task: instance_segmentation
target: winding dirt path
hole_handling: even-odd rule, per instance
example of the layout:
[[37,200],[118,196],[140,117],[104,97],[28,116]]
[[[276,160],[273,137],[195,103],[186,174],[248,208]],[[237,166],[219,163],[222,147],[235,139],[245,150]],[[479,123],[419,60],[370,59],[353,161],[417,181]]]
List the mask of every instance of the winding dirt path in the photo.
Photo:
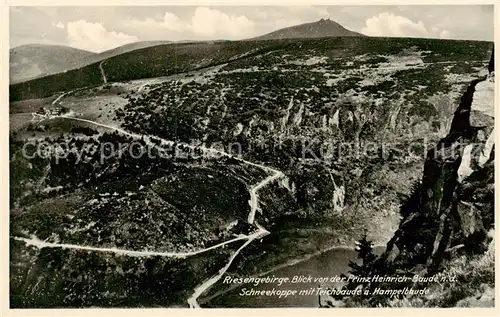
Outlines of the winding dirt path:
[[222,277],[229,268],[236,257],[242,250],[256,239],[261,238],[270,233],[267,230],[260,226],[256,223],[259,229],[257,232],[248,236],[248,240],[235,252],[230,256],[229,260],[225,266],[220,269],[218,273],[195,288],[193,295],[187,300],[190,308],[201,308],[197,301],[200,296],[213,285],[222,278]]
[[99,63],[99,67],[103,81],[104,84],[108,83],[107,82],[107,78],[105,72],[103,68],[103,66],[106,61],[106,59],[104,60]]
[[[158,137],[149,135],[132,133],[120,128],[85,119],[65,116],[52,116],[47,119],[61,118],[89,123],[116,131],[125,135],[135,138],[143,138],[149,145],[158,146],[150,140],[155,139],[160,140],[162,144],[172,145],[176,143],[185,147],[192,149],[197,149],[232,158],[245,164],[263,169],[263,170],[272,174],[254,186],[249,190],[250,196],[249,204],[250,208],[248,219],[248,224],[254,224],[259,230],[249,235],[242,235],[233,239],[202,250],[184,253],[166,252],[142,251],[127,250],[114,248],[99,248],[95,247],[70,244],[59,244],[42,241],[34,237],[30,239],[19,237],[11,237],[16,240],[22,241],[27,245],[32,245],[41,249],[46,247],[55,248],[75,249],[102,252],[112,252],[116,254],[139,257],[144,256],[164,256],[169,257],[184,258],[206,252],[240,240],[247,240],[244,244],[231,255],[226,265],[219,270],[217,274],[205,281],[195,288],[193,295],[187,301],[191,308],[201,308],[196,300],[222,277],[229,268],[234,260],[243,249],[255,240],[269,234],[269,232],[255,221],[255,215],[259,207],[258,191],[273,181],[285,175],[281,171],[256,163],[251,162],[219,150],[202,146],[195,146],[163,139]],[[58,97],[58,99],[62,98],[64,94]]]
[[52,105],[56,105],[63,97],[72,92],[73,91],[71,91],[63,93],[54,100],[51,104]]
[[28,246],[34,246],[40,249],[45,248],[52,248],[73,249],[90,251],[114,253],[120,255],[124,255],[134,257],[160,256],[165,257],[169,257],[181,259],[191,256],[197,255],[223,246],[240,240],[247,240],[249,236],[242,235],[238,237],[216,245],[200,250],[189,252],[167,252],[145,251],[138,251],[114,248],[103,248],[71,244],[66,244],[54,243],[43,241],[33,236],[32,238],[12,237],[15,240],[24,242]]
[[[249,189],[250,197],[249,203],[250,209],[247,220],[249,224],[253,224],[259,229],[250,235],[243,235],[211,247],[191,252],[180,253],[172,252],[138,251],[113,248],[101,248],[70,244],[61,244],[42,241],[34,237],[30,239],[19,237],[12,237],[13,239],[24,242],[27,246],[31,245],[41,249],[44,248],[60,248],[84,250],[100,252],[111,252],[117,254],[134,257],[151,256],[159,256],[179,258],[184,258],[206,252],[240,240],[246,240],[244,244],[239,248],[230,256],[226,265],[219,270],[217,274],[206,280],[195,288],[193,294],[188,298],[187,302],[191,308],[200,308],[197,299],[222,278],[241,251],[255,240],[269,234],[269,231],[259,225],[255,220],[255,215],[259,208],[259,200],[258,191],[277,179],[284,176],[282,172],[264,165],[248,161],[219,150],[202,146],[195,146],[167,140],[153,136],[132,133],[117,127],[111,126],[86,119],[71,117],[57,116],[53,116],[48,118],[62,118],[85,122],[113,130],[123,134],[136,138],[144,138],[146,142],[158,146],[150,141],[153,138],[161,140],[162,144],[172,145],[176,143],[185,147],[213,153],[223,156],[230,157],[245,164],[259,168],[272,174]],[[108,82],[103,66],[105,59],[99,63],[99,67],[104,84]],[[63,93],[52,102],[52,105],[56,105],[63,97],[79,89],[76,89],[71,91]],[[141,92],[146,86],[154,83],[156,79],[153,79],[141,85],[138,92]],[[443,62],[423,63],[423,65],[434,64],[451,64],[456,62],[444,61]],[[387,69],[398,68],[397,67],[383,67],[377,69]],[[164,78],[164,80],[171,79],[172,75]]]

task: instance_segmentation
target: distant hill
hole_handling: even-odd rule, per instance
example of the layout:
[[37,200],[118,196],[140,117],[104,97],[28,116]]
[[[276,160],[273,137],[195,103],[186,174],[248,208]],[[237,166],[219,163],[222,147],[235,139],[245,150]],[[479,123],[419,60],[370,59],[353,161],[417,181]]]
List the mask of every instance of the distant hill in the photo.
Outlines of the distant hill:
[[56,73],[69,69],[70,65],[75,62],[82,59],[97,55],[96,53],[64,46],[56,45],[29,44],[16,47],[10,50],[10,82],[15,83]]
[[322,19],[316,22],[306,23],[281,29],[249,40],[267,40],[276,39],[299,38],[310,38],[333,37],[356,36],[366,36],[360,33],[348,30],[336,22],[329,19]]
[[71,64],[69,69],[76,69],[82,67],[116,56],[136,50],[161,45],[173,43],[172,41],[142,41],[128,44],[115,48],[93,55],[87,57],[79,60],[76,60]]
[[95,53],[64,46],[32,44],[21,46],[11,49],[10,53],[11,59],[11,69],[10,84],[17,83],[80,68],[119,55],[140,49],[161,45],[173,43],[172,41],[143,41],[128,44],[99,53]]

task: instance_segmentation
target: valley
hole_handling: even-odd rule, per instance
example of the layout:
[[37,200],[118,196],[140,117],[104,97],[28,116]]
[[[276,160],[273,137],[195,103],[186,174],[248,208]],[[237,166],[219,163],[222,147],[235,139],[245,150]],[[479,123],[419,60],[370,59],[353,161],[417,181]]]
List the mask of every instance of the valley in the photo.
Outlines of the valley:
[[[11,306],[25,307],[198,307],[226,290],[219,280],[225,276],[250,276],[262,274],[291,261],[340,246],[353,246],[364,232],[378,245],[387,244],[400,222],[400,207],[422,175],[426,152],[448,134],[459,99],[471,80],[482,77],[489,60],[491,42],[483,42],[398,38],[329,38],[170,44],[143,48],[74,70],[11,85],[11,151],[10,155],[11,173]],[[61,114],[35,115],[42,110]]]

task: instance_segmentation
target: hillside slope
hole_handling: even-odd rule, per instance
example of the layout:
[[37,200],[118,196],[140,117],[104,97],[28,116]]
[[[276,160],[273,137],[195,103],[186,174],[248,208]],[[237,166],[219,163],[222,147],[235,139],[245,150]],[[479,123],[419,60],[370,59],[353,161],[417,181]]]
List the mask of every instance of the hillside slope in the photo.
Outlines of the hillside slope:
[[87,57],[82,59],[76,60],[71,64],[69,69],[75,69],[83,67],[91,64],[96,63],[109,58],[123,54],[136,50],[142,49],[144,48],[173,43],[170,41],[142,41],[128,44],[115,48],[93,55]]
[[299,38],[319,38],[326,37],[349,36],[366,36],[360,33],[348,30],[336,22],[329,19],[322,19],[316,22],[306,23],[298,25],[277,30],[267,34],[251,39],[252,40],[267,40],[276,39]]
[[[103,66],[108,81],[113,82],[137,79],[159,77],[185,72],[205,67],[238,61],[254,62],[253,57],[279,51],[287,51],[293,54],[302,51],[315,50],[317,54],[324,54],[328,59],[328,63],[335,64],[335,59],[362,54],[404,54],[404,50],[413,46],[420,51],[432,51],[424,58],[424,62],[456,61],[465,60],[472,54],[479,60],[488,58],[485,53],[492,44],[488,42],[443,40],[433,39],[385,38],[362,37],[344,37],[305,39],[288,39],[268,41],[245,41],[171,44],[149,47],[108,58]],[[48,76],[16,84],[10,86],[10,101],[16,101],[25,99],[42,98],[79,88],[104,84],[98,62],[90,65],[63,73]]]
[[29,44],[16,47],[10,50],[10,84],[31,79],[36,77],[45,76],[51,74],[58,73],[71,68],[73,64],[83,59],[92,57],[98,54],[65,46],[53,45]]
[[[99,53],[89,52],[63,46],[52,46],[33,44],[22,46],[11,50],[11,84],[77,69],[96,63],[100,62],[109,58],[144,48],[173,43],[170,41],[142,41],[124,45]],[[56,52],[54,48],[59,48],[62,52]],[[46,60],[40,60],[40,56]],[[59,59],[62,54],[63,58]],[[40,68],[44,69],[43,73]]]
[[[140,251],[181,252],[200,250],[252,232],[246,211],[257,205],[255,220],[270,233],[241,250],[227,273],[241,278],[264,272],[289,261],[337,245],[351,245],[366,228],[377,243],[386,243],[396,230],[400,197],[409,193],[412,182],[421,178],[425,151],[417,146],[424,139],[431,145],[447,134],[457,100],[478,69],[485,68],[492,43],[419,39],[390,39],[363,37],[332,37],[319,39],[161,45],[109,58],[103,67],[110,82],[102,86],[98,65],[14,86],[19,97],[56,92],[94,81],[97,87],[50,98],[11,103],[11,124],[17,120],[26,125],[11,134],[10,163],[11,274],[11,307],[165,307],[185,304],[198,288],[229,262],[229,256],[243,245],[241,239],[193,258],[130,257]],[[28,141],[46,147],[48,155],[22,155]],[[66,117],[33,116],[40,107],[66,111]],[[223,150],[252,164],[203,150],[208,147]],[[169,74],[175,76],[127,82],[126,78],[142,78]],[[183,71],[216,64],[220,66],[180,75]],[[280,179],[260,167],[281,171]],[[54,246],[61,244],[87,247],[63,249]],[[219,281],[207,292],[228,286]],[[148,154],[136,156],[136,143]],[[127,249],[118,256],[108,250]],[[104,151],[105,144],[119,151]],[[130,144],[129,150],[120,146]]]

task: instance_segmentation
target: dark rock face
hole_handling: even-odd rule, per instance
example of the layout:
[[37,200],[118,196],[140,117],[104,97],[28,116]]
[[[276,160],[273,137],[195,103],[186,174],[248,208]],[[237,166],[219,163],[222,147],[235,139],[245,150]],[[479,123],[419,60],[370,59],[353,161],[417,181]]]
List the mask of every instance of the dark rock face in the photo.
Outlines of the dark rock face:
[[[438,143],[437,147],[428,151],[421,183],[415,188],[412,196],[402,207],[403,218],[393,238],[389,241],[386,251],[378,261],[383,267],[412,268],[418,265],[426,265],[428,273],[436,270],[449,255],[451,251],[466,254],[473,254],[485,251],[491,239],[487,235],[494,225],[494,163],[493,136],[494,120],[491,116],[493,107],[493,79],[486,77],[472,81],[463,95],[454,116],[449,134]],[[478,125],[471,125],[471,111],[484,120],[474,120]]]
[[494,72],[494,47],[493,47],[490,60],[488,67],[488,70],[490,74],[493,72]]

